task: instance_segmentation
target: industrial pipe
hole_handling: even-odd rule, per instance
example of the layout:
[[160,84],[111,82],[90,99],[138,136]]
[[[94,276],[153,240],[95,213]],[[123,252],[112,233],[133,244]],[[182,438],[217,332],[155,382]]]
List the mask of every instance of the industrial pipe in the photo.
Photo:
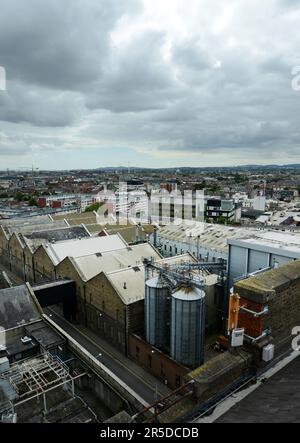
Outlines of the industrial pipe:
[[265,331],[264,332],[261,336],[260,336],[256,338],[250,336],[245,334],[244,335],[245,338],[250,340],[252,344],[255,343],[256,343],[262,339],[265,338],[270,335],[270,331],[269,329]]
[[254,311],[249,309],[245,307],[240,307],[240,311],[243,311],[248,313],[252,315],[256,318],[257,318],[263,315],[268,315],[269,313],[269,308],[267,307],[265,307],[263,311],[259,312]]

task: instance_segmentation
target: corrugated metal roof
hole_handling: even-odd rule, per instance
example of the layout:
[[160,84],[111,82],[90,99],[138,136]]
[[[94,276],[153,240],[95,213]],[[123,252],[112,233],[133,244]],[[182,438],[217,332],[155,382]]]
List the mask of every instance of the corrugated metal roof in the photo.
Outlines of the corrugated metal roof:
[[126,268],[133,266],[142,266],[144,258],[158,260],[161,258],[158,252],[149,244],[145,243],[146,244],[135,245],[128,248],[124,248],[113,251],[105,252],[101,254],[95,254],[86,256],[69,258],[70,259],[77,271],[84,281],[87,281],[91,279],[102,272],[109,272]]
[[52,262],[56,266],[67,257],[78,257],[87,255],[91,254],[102,253],[115,250],[127,248],[128,244],[123,240],[121,236],[117,235],[111,235],[113,236],[102,237],[98,237],[90,238],[79,240],[70,240],[53,244],[49,244],[43,245],[46,251]]
[[198,222],[185,222],[179,225],[169,225],[160,229],[158,232],[158,238],[170,240],[176,242],[180,242],[197,246],[199,236],[200,246],[205,247],[208,249],[215,249],[223,253],[228,251],[228,240],[234,238],[243,238],[249,236],[249,234],[258,232],[258,230],[254,229],[224,226],[220,225],[215,225]]
[[[144,266],[138,266],[112,272],[107,273],[106,276],[111,284],[115,289],[119,295],[122,300],[124,304],[128,305],[145,299],[145,277]],[[180,256],[160,260],[156,263],[162,264],[164,263],[170,265],[185,263],[190,262],[195,262],[195,259],[189,254],[185,254]]]

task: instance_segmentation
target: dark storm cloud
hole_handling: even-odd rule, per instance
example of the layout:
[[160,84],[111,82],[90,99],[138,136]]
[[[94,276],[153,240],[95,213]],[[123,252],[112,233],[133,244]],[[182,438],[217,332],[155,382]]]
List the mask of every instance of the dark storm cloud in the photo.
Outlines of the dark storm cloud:
[[61,89],[77,89],[84,88],[87,83],[97,80],[103,67],[104,57],[108,54],[109,44],[109,32],[123,13],[136,5],[136,1],[130,0],[44,0],[12,0],[8,2],[1,0],[0,5],[0,46],[1,62],[6,68],[12,79],[16,78],[20,81]]

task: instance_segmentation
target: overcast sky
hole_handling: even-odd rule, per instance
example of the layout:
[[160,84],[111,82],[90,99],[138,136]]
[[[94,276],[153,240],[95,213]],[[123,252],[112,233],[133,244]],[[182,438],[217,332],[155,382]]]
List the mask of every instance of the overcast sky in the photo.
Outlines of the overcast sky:
[[60,169],[127,165],[156,167],[234,165],[253,163],[300,163],[300,93],[291,88],[293,66],[300,66],[300,0],[12,0],[0,0],[0,65],[6,69],[7,92],[0,91],[0,168],[29,167]]

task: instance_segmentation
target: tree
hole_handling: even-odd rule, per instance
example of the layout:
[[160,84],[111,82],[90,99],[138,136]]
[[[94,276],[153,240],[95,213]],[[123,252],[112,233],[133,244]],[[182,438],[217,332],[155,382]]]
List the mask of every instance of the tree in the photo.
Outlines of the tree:
[[96,203],[92,205],[87,207],[85,210],[86,213],[91,212],[95,212],[93,211],[97,212],[102,205],[103,207],[103,203]]
[[37,201],[34,197],[30,197],[28,201],[28,205],[31,206],[38,206],[38,202]]

